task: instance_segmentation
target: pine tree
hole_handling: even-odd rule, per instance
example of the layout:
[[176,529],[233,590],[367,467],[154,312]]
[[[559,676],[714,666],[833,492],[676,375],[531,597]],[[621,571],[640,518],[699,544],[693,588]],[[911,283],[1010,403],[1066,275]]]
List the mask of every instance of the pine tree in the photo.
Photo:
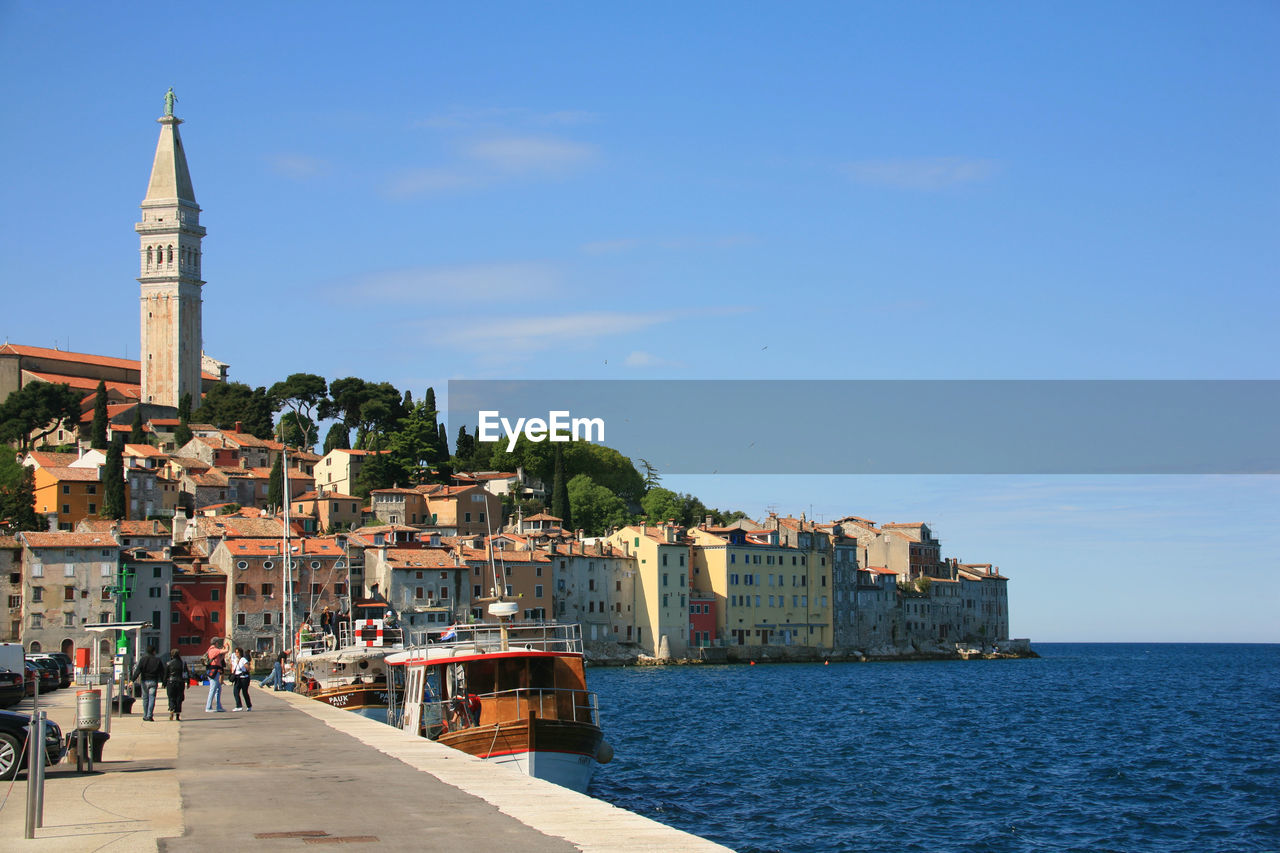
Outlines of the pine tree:
[[189,426],[192,404],[192,395],[188,392],[183,394],[179,401],[178,412],[179,423],[174,433],[175,443],[179,449],[192,440],[193,436]]
[[141,444],[146,443],[146,435],[143,426],[141,406],[140,404],[136,406],[128,441],[131,444]]
[[569,496],[565,474],[562,446],[557,445],[555,455],[555,462],[552,495],[551,514],[561,519],[561,525],[563,529],[572,530],[572,525]]
[[101,517],[111,519],[123,519],[127,517],[127,509],[123,462],[123,441],[117,436],[112,442],[107,452],[106,463],[101,470],[104,492]]
[[108,417],[107,410],[108,400],[105,382],[101,379],[97,386],[93,418],[90,431],[91,447],[98,450],[104,450],[108,448],[107,432],[108,428]]
[[277,455],[270,474],[267,499],[268,507],[275,511],[279,511],[283,504],[283,453]]

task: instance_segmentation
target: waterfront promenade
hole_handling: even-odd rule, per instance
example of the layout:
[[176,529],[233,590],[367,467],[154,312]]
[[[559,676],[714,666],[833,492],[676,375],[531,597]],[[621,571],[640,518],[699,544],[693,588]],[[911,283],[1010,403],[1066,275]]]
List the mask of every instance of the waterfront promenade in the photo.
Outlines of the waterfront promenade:
[[[93,774],[78,774],[73,761],[47,769],[43,826],[32,841],[24,840],[26,774],[14,783],[0,783],[0,848],[67,851],[200,851],[214,849],[305,849],[317,844],[355,845],[378,850],[445,850],[508,849],[538,853],[569,851],[726,851],[724,847],[585,796],[478,759],[344,711],[290,694],[253,690],[254,712],[205,713],[205,688],[190,690],[182,722],[170,722],[161,697],[154,723],[143,723],[140,713],[112,718],[111,737]],[[66,732],[74,723],[75,686],[41,698],[41,705]],[[30,710],[30,698],[13,710]]]

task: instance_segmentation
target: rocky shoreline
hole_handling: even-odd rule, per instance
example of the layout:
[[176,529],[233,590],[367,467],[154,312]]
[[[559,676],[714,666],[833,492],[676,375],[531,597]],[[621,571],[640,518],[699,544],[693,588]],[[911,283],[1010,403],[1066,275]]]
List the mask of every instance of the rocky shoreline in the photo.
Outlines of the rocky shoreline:
[[585,665],[599,667],[653,666],[679,666],[709,664],[729,664],[843,662],[974,660],[1039,658],[1027,639],[1010,639],[997,644],[938,644],[933,646],[912,644],[904,647],[886,646],[864,649],[822,649],[800,646],[735,646],[698,649],[699,656],[692,658],[658,658],[640,653],[632,647],[613,643],[586,642],[584,651]]

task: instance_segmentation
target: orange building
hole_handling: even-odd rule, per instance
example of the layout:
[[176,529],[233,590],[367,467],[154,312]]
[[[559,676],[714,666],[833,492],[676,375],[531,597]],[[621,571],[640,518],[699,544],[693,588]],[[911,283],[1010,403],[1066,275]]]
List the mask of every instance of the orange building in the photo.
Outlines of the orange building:
[[[68,531],[73,530],[76,524],[87,518],[97,517],[101,513],[104,489],[99,468],[77,467],[38,466],[34,468],[35,492],[35,510],[40,514],[55,520],[56,529]],[[129,488],[126,480],[125,489],[125,507],[129,501]]]

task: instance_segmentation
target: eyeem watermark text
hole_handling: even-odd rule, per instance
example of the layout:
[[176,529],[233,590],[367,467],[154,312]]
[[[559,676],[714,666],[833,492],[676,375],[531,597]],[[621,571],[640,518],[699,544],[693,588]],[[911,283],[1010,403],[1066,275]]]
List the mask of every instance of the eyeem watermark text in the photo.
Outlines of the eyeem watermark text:
[[497,442],[504,434],[508,442],[507,452],[513,452],[521,432],[529,441],[537,443],[546,440],[553,442],[586,441],[603,443],[605,426],[603,418],[573,418],[569,411],[550,411],[547,418],[519,418],[513,423],[495,410],[481,410],[479,414],[477,438],[482,442]]

